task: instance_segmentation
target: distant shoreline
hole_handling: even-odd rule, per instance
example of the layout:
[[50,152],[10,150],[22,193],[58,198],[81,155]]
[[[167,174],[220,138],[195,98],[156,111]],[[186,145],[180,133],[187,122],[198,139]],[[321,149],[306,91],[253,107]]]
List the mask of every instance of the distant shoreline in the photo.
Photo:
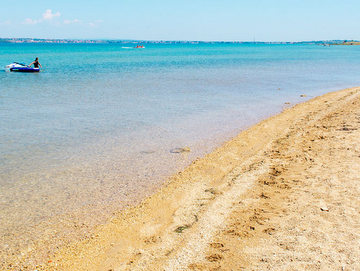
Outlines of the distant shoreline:
[[360,45],[360,41],[352,40],[351,41],[345,40],[331,40],[309,41],[275,41],[271,42],[263,41],[202,41],[162,40],[123,40],[101,39],[52,39],[30,38],[0,38],[0,43],[39,43],[72,44],[115,44],[119,43],[124,44],[124,43],[135,44],[194,44],[275,44],[289,44],[287,45],[296,44],[302,44],[325,45]]
[[332,44],[335,45],[345,45],[349,46],[356,45],[360,45],[360,42],[358,41],[345,41],[347,42],[343,41],[345,42],[338,44]]

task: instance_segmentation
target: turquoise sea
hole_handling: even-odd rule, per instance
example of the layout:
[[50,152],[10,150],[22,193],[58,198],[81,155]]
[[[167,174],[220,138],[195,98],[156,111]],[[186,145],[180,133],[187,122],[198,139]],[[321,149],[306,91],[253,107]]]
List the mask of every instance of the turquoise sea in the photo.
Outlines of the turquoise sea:
[[[21,255],[34,249],[38,240],[51,240],[48,251],[71,238],[85,237],[93,227],[104,222],[112,215],[126,205],[137,202],[160,186],[168,176],[181,169],[198,157],[212,150],[247,127],[282,110],[285,102],[297,103],[327,92],[360,85],[360,46],[323,46],[306,44],[286,45],[248,44],[145,44],[145,49],[134,49],[132,44],[16,44],[0,43],[0,66],[4,67],[14,61],[29,64],[37,57],[44,68],[40,74],[10,73],[0,69],[0,233],[3,237],[0,241],[0,256],[2,260],[11,255]],[[190,147],[191,153],[172,153],[173,148]]]

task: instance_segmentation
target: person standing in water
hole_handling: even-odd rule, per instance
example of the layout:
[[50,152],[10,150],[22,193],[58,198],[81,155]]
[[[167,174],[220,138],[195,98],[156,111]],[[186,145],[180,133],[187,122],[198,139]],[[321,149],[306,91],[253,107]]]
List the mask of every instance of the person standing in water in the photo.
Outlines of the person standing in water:
[[30,68],[32,64],[33,66],[34,64],[34,68],[39,68],[39,65],[42,69],[42,65],[39,63],[38,58],[37,56],[36,59],[30,64],[29,65]]

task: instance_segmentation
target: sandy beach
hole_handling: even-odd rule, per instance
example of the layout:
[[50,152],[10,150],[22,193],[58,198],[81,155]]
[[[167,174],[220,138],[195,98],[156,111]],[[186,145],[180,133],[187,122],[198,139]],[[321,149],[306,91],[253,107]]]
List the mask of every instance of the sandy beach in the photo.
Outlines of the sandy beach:
[[175,175],[158,191],[139,205],[126,210],[113,218],[106,224],[97,228],[92,237],[59,249],[48,261],[47,265],[37,266],[38,270],[235,270],[360,270],[360,191],[359,184],[360,162],[360,88],[353,88],[327,94],[290,108],[284,108],[283,112],[255,125],[204,157],[193,162],[189,167]]

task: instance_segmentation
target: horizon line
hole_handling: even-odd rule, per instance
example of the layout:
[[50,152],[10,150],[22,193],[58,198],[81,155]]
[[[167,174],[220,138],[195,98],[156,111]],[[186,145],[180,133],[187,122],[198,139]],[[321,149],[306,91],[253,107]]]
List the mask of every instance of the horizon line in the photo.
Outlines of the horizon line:
[[289,43],[314,42],[347,41],[356,42],[360,40],[350,39],[337,39],[315,40],[302,40],[294,41],[290,40],[284,41],[277,40],[279,41],[257,40],[180,40],[152,39],[125,39],[103,38],[40,38],[34,37],[28,38],[22,37],[18,38],[14,37],[0,37],[0,40],[61,40],[66,41],[64,40],[71,41],[131,41],[135,42],[139,41],[144,42],[202,42],[206,43],[213,42],[222,42],[237,43],[235,42],[252,43],[260,42],[267,43]]

